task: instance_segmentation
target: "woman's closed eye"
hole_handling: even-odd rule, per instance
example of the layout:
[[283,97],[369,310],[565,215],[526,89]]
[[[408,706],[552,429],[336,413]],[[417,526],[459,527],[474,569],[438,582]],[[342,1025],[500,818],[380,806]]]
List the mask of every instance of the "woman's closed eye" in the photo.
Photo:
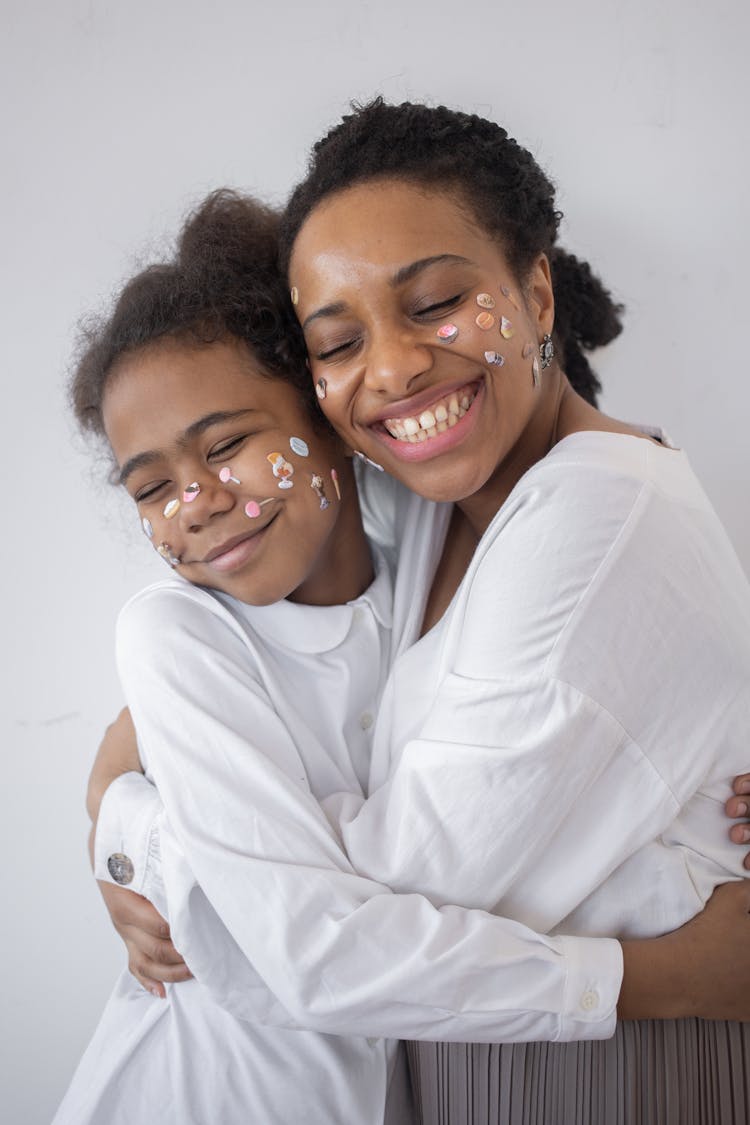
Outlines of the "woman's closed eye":
[[432,316],[441,315],[447,311],[452,309],[461,302],[465,295],[464,293],[458,293],[448,298],[422,306],[417,305],[414,309],[413,316],[428,318]]

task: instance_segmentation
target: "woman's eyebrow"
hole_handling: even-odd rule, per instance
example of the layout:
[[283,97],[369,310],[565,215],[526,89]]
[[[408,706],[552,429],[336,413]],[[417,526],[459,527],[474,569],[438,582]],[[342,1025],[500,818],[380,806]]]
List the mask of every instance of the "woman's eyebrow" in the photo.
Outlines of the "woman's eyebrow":
[[[412,262],[400,268],[390,279],[389,284],[392,288],[396,288],[411,280],[424,270],[435,264],[442,264],[468,266],[476,266],[474,262],[462,256],[447,253],[432,256]],[[347,311],[347,305],[343,302],[336,302],[319,308],[305,319],[301,326],[303,331],[312,322],[317,319],[340,315]]]
[[459,265],[463,266],[468,265],[473,266],[477,264],[462,256],[446,253],[417,260],[399,269],[392,277],[390,283],[391,287],[395,288],[411,280],[420,273],[431,266],[437,264]]
[[[257,412],[252,408],[246,408],[238,411],[216,411],[203,416],[190,424],[178,437],[175,444],[179,448],[184,448],[194,437],[198,436],[214,425],[235,420],[248,414]],[[148,450],[135,455],[126,461],[121,470],[118,479],[120,485],[124,485],[135,470],[149,466],[156,462],[165,455],[161,450]]]

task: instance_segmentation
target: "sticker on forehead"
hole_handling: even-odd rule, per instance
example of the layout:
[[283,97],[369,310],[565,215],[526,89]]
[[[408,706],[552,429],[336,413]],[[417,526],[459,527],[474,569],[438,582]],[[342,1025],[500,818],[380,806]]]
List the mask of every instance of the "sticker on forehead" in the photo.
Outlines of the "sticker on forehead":
[[479,314],[475,319],[477,326],[484,331],[490,330],[495,324],[495,319],[490,312],[485,311]]
[[327,384],[325,379],[321,377],[317,380],[316,385],[316,394],[319,400],[323,400],[326,398],[327,388]]
[[491,294],[483,292],[477,295],[476,300],[477,305],[484,309],[493,309],[496,303]]
[[455,324],[447,323],[438,328],[436,334],[439,339],[444,342],[449,343],[453,342],[457,338],[459,330]]
[[496,366],[502,366],[504,363],[504,357],[495,351],[485,351],[484,355],[487,363]]
[[511,339],[514,334],[514,330],[511,321],[503,316],[501,319],[500,332],[504,339]]
[[153,528],[151,523],[145,516],[142,520],[142,528],[146,536],[150,539],[152,539],[154,534]]
[[297,306],[299,299],[299,293],[297,287],[293,286],[290,291],[290,296],[291,302],[293,306]]
[[289,489],[293,487],[293,481],[290,479],[294,473],[294,468],[279,452],[274,452],[267,455],[267,460],[271,463],[273,474],[279,480],[278,487],[281,489]]
[[302,439],[298,437],[292,436],[289,441],[290,447],[294,453],[302,457],[307,457],[309,454],[309,449],[307,443]]
[[181,505],[180,500],[175,497],[166,504],[163,510],[163,514],[166,519],[170,519],[174,517],[180,509]]

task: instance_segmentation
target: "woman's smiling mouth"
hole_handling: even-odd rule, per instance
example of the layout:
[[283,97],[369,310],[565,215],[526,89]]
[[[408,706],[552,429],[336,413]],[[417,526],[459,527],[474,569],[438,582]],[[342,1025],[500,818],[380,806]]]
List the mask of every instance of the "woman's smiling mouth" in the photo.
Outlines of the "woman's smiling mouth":
[[416,461],[427,459],[449,451],[462,442],[474,425],[479,413],[474,404],[484,396],[484,383],[475,381],[452,390],[409,414],[405,412],[409,405],[404,403],[404,412],[373,423],[370,428],[380,443],[384,445],[401,460]]

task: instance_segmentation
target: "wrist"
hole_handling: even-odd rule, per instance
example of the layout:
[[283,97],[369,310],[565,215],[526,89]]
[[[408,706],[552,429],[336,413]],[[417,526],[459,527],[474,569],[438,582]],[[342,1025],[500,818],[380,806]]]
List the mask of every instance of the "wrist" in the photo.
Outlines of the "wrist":
[[695,1015],[694,981],[688,947],[671,933],[660,937],[622,942],[624,973],[617,1009],[619,1020],[652,1019],[677,1019]]

